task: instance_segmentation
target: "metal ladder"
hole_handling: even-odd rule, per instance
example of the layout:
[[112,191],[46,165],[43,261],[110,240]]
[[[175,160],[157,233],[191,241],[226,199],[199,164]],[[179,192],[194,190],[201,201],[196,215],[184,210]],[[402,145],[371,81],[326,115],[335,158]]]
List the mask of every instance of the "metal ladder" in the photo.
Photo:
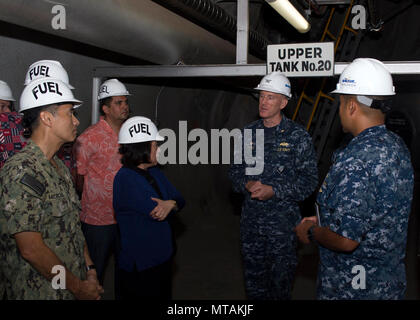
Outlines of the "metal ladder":
[[[302,122],[300,118],[304,117],[303,123],[308,131],[312,136],[314,145],[317,152],[318,160],[322,157],[330,132],[331,128],[336,117],[339,104],[339,99],[331,96],[324,92],[328,80],[333,78],[324,78],[319,82],[312,78],[307,78],[299,98],[293,115],[292,120],[297,121],[298,118]],[[338,35],[334,35],[330,30],[331,25],[336,14],[336,7],[331,8],[330,14],[320,41],[335,41],[334,51],[335,55],[335,61],[352,61],[356,55],[363,33],[355,30],[347,25],[349,20],[351,10],[356,1],[352,0],[346,10],[344,19],[339,30]],[[317,85],[318,89],[312,95],[307,92],[311,85]]]

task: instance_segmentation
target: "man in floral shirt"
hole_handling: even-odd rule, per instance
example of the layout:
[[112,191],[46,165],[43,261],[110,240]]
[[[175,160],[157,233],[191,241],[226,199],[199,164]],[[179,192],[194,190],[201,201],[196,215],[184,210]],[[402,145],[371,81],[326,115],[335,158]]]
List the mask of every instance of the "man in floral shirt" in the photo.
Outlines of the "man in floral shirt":
[[74,148],[77,168],[76,188],[82,195],[81,201],[82,207],[80,218],[82,222],[82,229],[85,235],[90,253],[98,272],[98,279],[102,282],[107,259],[112,250],[117,251],[118,230],[112,203],[113,187],[114,176],[121,167],[118,140],[118,135],[121,125],[129,117],[129,109],[127,97],[129,93],[123,84],[116,79],[111,79],[104,82],[100,87],[98,98],[100,107],[101,116],[99,122],[86,129],[76,141]]

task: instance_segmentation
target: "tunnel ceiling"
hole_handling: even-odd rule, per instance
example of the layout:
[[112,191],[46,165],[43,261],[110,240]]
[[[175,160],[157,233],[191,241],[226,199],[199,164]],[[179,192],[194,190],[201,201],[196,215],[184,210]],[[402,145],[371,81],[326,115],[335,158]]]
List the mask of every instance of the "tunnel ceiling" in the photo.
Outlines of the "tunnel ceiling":
[[[60,45],[64,39],[69,42],[83,42],[82,49],[89,52],[89,46],[121,54],[120,64],[129,64],[134,61],[140,64],[172,64],[181,59],[188,64],[223,63],[234,63],[235,59],[237,0],[101,0],[100,10],[95,10],[95,1],[84,2],[69,0],[60,1],[66,6],[69,23],[66,32],[51,30],[51,8],[54,4],[50,1],[33,0],[9,1],[1,0],[0,5],[0,35],[22,37],[26,36],[33,41],[49,41],[55,45]],[[406,60],[419,56],[419,29],[420,0],[355,0],[353,4],[362,4],[367,10],[367,28],[364,32],[366,41],[372,41],[372,48],[368,45],[363,54],[369,55],[369,49],[376,56],[383,59]],[[250,41],[249,50],[255,61],[263,62],[266,58],[266,46],[270,44],[319,41],[331,8],[335,8],[336,12],[343,15],[348,5],[321,5],[333,1],[317,0],[289,0],[307,19],[311,25],[311,31],[302,35],[292,27],[264,0],[249,0]],[[397,40],[404,43],[400,46],[391,45]],[[383,50],[377,50],[381,43],[385,43]],[[71,52],[73,45],[63,45]],[[40,36],[40,32],[50,36]],[[118,45],[111,45],[119,40]],[[51,41],[54,38],[61,41]]]
[[[297,31],[285,20],[264,0],[249,0],[249,9],[250,38],[249,51],[259,58],[265,60],[266,56],[266,45],[271,44],[305,42],[316,42],[320,40],[331,9],[333,6],[337,13],[343,15],[349,4],[332,4],[324,5],[335,1],[307,0],[289,0],[311,24],[311,29],[307,34],[302,34]],[[367,39],[377,41],[383,38],[394,39],[402,36],[395,31],[402,24],[414,31],[405,35],[409,48],[403,48],[399,50],[400,59],[404,59],[408,54],[412,53],[413,41],[410,42],[410,36],[414,36],[419,31],[417,14],[409,14],[409,12],[418,12],[420,0],[355,0],[354,5],[360,4],[366,8],[367,27],[364,32]],[[152,0],[155,2],[234,44],[236,43],[236,29],[237,1],[229,0]]]
[[[237,0],[101,0],[102,5],[99,11],[92,10],[95,6],[95,1],[84,2],[83,7],[78,0],[61,0],[67,8],[68,26],[66,32],[51,30],[51,1],[32,0],[10,1],[0,0],[0,35],[24,39],[60,48],[72,52],[94,56],[101,48],[105,60],[126,64],[175,64],[181,61],[187,64],[212,64],[235,63],[236,23]],[[367,27],[358,56],[370,56],[383,60],[417,60],[420,55],[420,29],[419,24],[420,0],[360,0],[353,3],[363,5],[367,10]],[[348,5],[321,5],[326,0],[290,0],[311,24],[311,31],[302,35],[292,27],[264,0],[249,0],[250,44],[249,49],[251,57],[247,63],[263,63],[266,58],[266,48],[267,44],[306,42],[315,42],[319,41],[331,8],[343,16]]]

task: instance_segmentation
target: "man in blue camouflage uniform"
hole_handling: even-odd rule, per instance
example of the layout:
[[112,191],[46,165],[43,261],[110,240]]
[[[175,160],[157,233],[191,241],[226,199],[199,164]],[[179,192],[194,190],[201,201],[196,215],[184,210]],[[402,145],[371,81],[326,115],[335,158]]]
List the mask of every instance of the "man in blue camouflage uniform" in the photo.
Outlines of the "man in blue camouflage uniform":
[[264,146],[263,171],[259,173],[246,172],[253,164],[245,159],[246,163],[231,165],[230,175],[234,190],[245,195],[241,219],[241,237],[247,297],[254,300],[290,299],[297,261],[296,252],[296,236],[293,231],[295,225],[301,218],[298,203],[308,197],[316,188],[318,181],[317,161],[311,138],[305,129],[285,117],[282,113],[282,109],[286,106],[291,95],[290,81],[282,74],[275,72],[264,77],[256,89],[260,91],[259,112],[261,119],[245,127],[243,136],[246,144],[246,130],[252,130],[252,152],[258,156],[258,129],[262,130],[264,134]]
[[404,263],[407,234],[407,228],[411,205],[413,189],[413,172],[409,152],[402,139],[385,128],[385,112],[390,109],[388,97],[395,94],[391,76],[382,63],[376,59],[358,58],[344,70],[334,93],[340,93],[340,118],[344,132],[350,132],[354,137],[344,149],[336,152],[333,164],[319,192],[317,200],[320,207],[320,227],[315,217],[306,218],[297,226],[296,231],[300,240],[306,243],[312,240],[320,245],[320,262],[317,295],[319,299],[403,299],[406,287],[405,267]]

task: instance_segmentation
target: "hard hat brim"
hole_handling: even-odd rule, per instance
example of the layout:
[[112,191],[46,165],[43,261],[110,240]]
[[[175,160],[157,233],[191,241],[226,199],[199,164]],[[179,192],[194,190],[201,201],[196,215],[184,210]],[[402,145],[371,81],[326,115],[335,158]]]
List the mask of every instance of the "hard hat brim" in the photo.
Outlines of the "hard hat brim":
[[381,96],[385,97],[389,96],[390,97],[396,95],[396,93],[386,93],[386,94],[382,92],[375,93],[369,92],[362,92],[364,91],[356,92],[346,92],[345,90],[335,89],[335,90],[330,92],[330,94],[347,95],[352,95],[371,96]]
[[0,95],[0,100],[9,101],[15,102],[16,100],[12,97],[1,97]]
[[[72,106],[76,109],[80,107],[83,103],[82,101],[75,99],[71,99],[69,100],[67,99],[63,101],[57,101],[49,104],[51,104],[58,104],[69,103],[74,105]],[[44,106],[48,104],[41,104],[43,105],[29,106],[22,106],[19,110],[19,112]]]
[[260,87],[253,88],[255,89],[253,90],[260,91],[265,91],[274,93],[283,95],[284,96],[288,98],[289,99],[293,96],[291,95],[292,94],[288,95],[286,93],[282,92],[281,92],[278,90],[276,90],[272,88],[260,86]]
[[110,97],[119,96],[131,96],[132,94],[125,92],[123,93],[118,93],[110,95],[108,95],[101,97],[98,95],[97,100],[99,101]]

